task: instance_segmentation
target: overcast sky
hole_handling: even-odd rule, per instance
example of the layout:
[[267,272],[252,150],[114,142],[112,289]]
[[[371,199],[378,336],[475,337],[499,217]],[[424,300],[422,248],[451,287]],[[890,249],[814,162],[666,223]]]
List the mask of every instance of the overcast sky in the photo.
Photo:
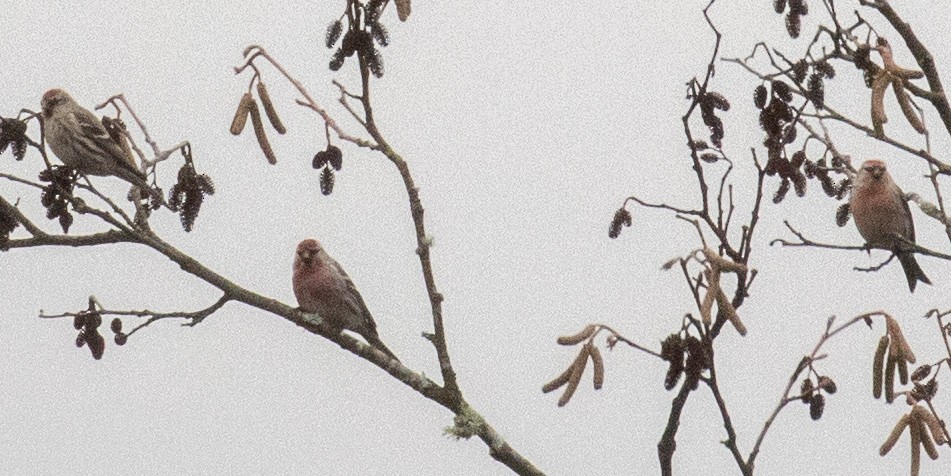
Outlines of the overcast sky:
[[[630,194],[691,209],[698,198],[682,131],[685,82],[704,71],[714,41],[700,11],[707,2],[417,2],[406,24],[385,13],[393,44],[382,52],[387,74],[373,83],[376,118],[391,145],[407,159],[421,190],[452,355],[465,397],[519,452],[549,474],[656,474],[656,447],[674,394],[663,389],[664,364],[623,347],[606,355],[606,384],[598,393],[586,382],[564,409],[539,388],[569,365],[576,350],[555,345],[555,338],[597,320],[654,349],[695,307],[680,274],[660,272],[661,263],[699,247],[692,228],[662,211],[634,209],[634,224],[615,241],[606,236],[613,212]],[[76,347],[70,321],[37,319],[37,314],[79,310],[91,293],[112,309],[195,310],[215,302],[219,293],[147,248],[125,245],[75,249],[21,249],[0,255],[0,453],[9,474],[260,473],[404,475],[509,474],[479,441],[457,442],[441,434],[453,415],[365,362],[281,319],[233,302],[193,329],[159,322],[120,347],[109,344],[101,362]],[[182,250],[251,290],[296,306],[290,283],[294,247],[302,238],[317,237],[357,283],[387,345],[410,367],[439,378],[433,350],[419,334],[432,328],[405,191],[395,169],[383,157],[347,145],[333,196],[321,196],[311,157],[325,146],[323,126],[313,114],[294,104],[295,91],[270,68],[262,71],[290,132],[271,136],[279,164],[268,166],[249,131],[237,138],[227,133],[232,113],[251,76],[232,74],[248,44],[263,44],[354,135],[361,131],[337,103],[332,79],[359,86],[353,61],[334,74],[323,41],[325,27],[342,12],[344,1],[178,2],[12,2],[2,8],[0,115],[8,117],[25,107],[37,110],[44,90],[61,86],[87,107],[124,92],[161,147],[189,139],[199,171],[213,177],[218,192],[207,200],[192,232],[185,233],[172,213],[154,215],[152,227]],[[815,240],[861,245],[855,226],[835,227],[836,204],[811,184],[807,197],[765,204],[751,263],[760,273],[741,312],[750,333],[742,339],[728,328],[717,342],[718,374],[746,455],[797,362],[814,347],[827,318],[884,309],[898,316],[921,361],[936,361],[943,355],[934,322],[920,318],[929,308],[946,308],[951,267],[938,259],[918,258],[933,283],[910,295],[897,263],[870,275],[851,267],[875,265],[886,254],[769,247],[786,218]],[[787,406],[766,439],[756,465],[760,474],[901,474],[909,468],[906,440],[883,459],[877,448],[906,407],[872,400],[869,363],[883,326],[859,326],[830,342],[819,368],[839,383],[820,422],[812,422],[804,405]],[[757,81],[738,67],[720,63],[712,87],[731,99],[724,146],[734,160],[739,217],[749,213],[755,176],[749,147],[764,155],[751,97]],[[684,412],[675,459],[675,474],[735,474],[736,465],[720,441],[726,438],[710,392],[701,387]],[[764,1],[719,1],[710,13],[723,34],[722,55],[745,57],[757,41],[767,40],[796,58],[809,40],[789,41],[780,16]],[[900,185],[931,199],[924,163],[843,129],[832,129],[841,150],[858,160],[883,157]],[[947,82],[951,56],[943,14],[918,2],[893,2],[930,48]],[[850,65],[835,64],[841,74],[827,86],[827,103],[867,122],[868,91]],[[51,231],[33,190],[0,181],[0,195],[15,201]],[[933,249],[949,249],[941,229],[916,211],[918,242]],[[41,160],[33,150],[22,164],[0,155],[0,171],[34,177]],[[890,130],[921,148],[889,96]],[[925,461],[923,474],[947,474],[951,459],[945,450],[940,461]],[[101,230],[98,220],[78,216],[72,234]],[[938,159],[949,161],[947,137],[939,133],[931,145]],[[121,198],[126,191],[118,179],[97,179],[96,183]],[[814,0],[802,31],[814,30],[822,5]],[[180,161],[159,167],[160,180],[169,187]],[[874,13],[865,12],[884,36],[901,43]],[[910,55],[898,46],[896,60],[911,65]],[[939,393],[938,408],[947,417],[951,410]]]

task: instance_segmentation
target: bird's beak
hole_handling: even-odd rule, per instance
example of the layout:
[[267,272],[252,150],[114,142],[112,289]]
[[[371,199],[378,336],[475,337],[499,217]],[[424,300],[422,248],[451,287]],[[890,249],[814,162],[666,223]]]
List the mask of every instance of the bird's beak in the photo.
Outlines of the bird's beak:
[[308,264],[312,261],[313,257],[313,251],[309,250],[302,250],[299,254],[299,255],[303,262],[308,263]]
[[872,174],[875,179],[879,179],[883,176],[884,170],[880,168],[877,168],[873,169]]

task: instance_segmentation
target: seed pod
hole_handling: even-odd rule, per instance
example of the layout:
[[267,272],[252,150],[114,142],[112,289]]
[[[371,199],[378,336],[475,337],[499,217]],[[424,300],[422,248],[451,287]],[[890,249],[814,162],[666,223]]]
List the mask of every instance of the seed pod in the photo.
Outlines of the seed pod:
[[836,393],[837,387],[834,381],[830,377],[826,376],[821,376],[818,380],[818,385],[822,390],[831,395]]
[[120,332],[115,335],[114,340],[116,344],[120,346],[124,345],[127,341],[128,335],[124,333]]
[[604,378],[604,365],[603,358],[599,349],[597,346],[592,346],[590,352],[591,359],[593,364],[593,385],[595,390],[602,389]]
[[245,93],[242,97],[236,110],[230,129],[231,134],[236,135],[240,135],[244,128],[253,103],[253,99],[250,93]]
[[927,411],[927,410],[920,406],[915,406],[911,413],[911,420],[910,424],[912,432],[917,432],[922,445],[928,455],[932,460],[936,460],[939,456],[935,446],[935,444],[928,432],[922,410]]
[[810,401],[810,414],[811,418],[815,421],[819,420],[823,414],[825,402],[824,396],[820,393],[815,393],[812,397]]
[[895,96],[900,106],[902,111],[910,125],[920,134],[925,134],[925,128],[912,106],[909,98],[900,79],[895,79],[892,83]]
[[558,406],[561,407],[565,406],[570,400],[578,386],[584,371],[591,348],[590,344],[585,344],[582,348],[571,367],[572,371],[568,381],[568,385],[565,391],[558,401]]
[[75,314],[73,324],[74,322],[74,328],[77,330],[81,329],[85,324],[85,314],[80,313],[76,315]]
[[104,339],[98,332],[94,331],[90,333],[87,331],[86,339],[93,356],[95,360],[100,360],[103,355],[105,344]]
[[278,161],[268,140],[261,120],[259,108],[256,103],[252,100],[250,108],[250,115],[257,140],[261,149],[269,163],[273,165]]
[[76,347],[80,348],[84,346],[86,342],[85,336],[83,332],[79,332],[76,338],[75,343]]
[[411,0],[395,0],[397,11],[400,21],[406,21],[411,12]]
[[596,326],[592,324],[589,324],[579,332],[573,335],[558,337],[557,342],[559,344],[568,346],[577,344],[589,338],[596,331]]
[[872,381],[873,389],[873,397],[878,400],[882,394],[882,389],[885,353],[888,347],[888,336],[886,335],[881,337],[873,359],[873,377]]
[[905,414],[898,421],[885,441],[880,448],[880,455],[885,456],[893,447],[905,429],[909,424],[911,419],[910,414]]
[[286,129],[279,117],[269,95],[266,87],[264,83],[258,80],[257,89],[258,95],[260,99],[270,123],[277,132],[282,135],[286,133]]
[[892,403],[894,400],[894,378],[898,357],[893,355],[888,355],[884,378],[884,384],[885,398],[887,403]]
[[122,329],[122,321],[118,318],[114,318],[111,323],[111,330],[116,334],[121,333]]

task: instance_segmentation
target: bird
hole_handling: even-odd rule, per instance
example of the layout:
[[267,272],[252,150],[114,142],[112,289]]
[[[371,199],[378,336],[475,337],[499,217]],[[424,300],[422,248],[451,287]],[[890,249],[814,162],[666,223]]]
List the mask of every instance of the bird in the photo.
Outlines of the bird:
[[323,321],[333,328],[350,330],[360,335],[371,345],[399,362],[395,354],[380,340],[375,323],[363,299],[351,279],[339,264],[328,254],[316,239],[305,239],[298,244],[293,267],[293,289],[301,310],[308,313],[316,313]]
[[56,156],[67,166],[85,175],[106,176],[115,176],[136,186],[151,190],[144,173],[138,169],[131,154],[112,138],[100,120],[90,111],[82,107],[63,89],[51,89],[42,96],[41,103],[45,141]]
[[859,232],[866,241],[869,248],[879,248],[893,251],[901,264],[908,282],[910,291],[914,292],[917,281],[932,284],[915,259],[914,253],[908,250],[908,245],[899,240],[898,235],[914,243],[915,239],[914,224],[910,209],[901,190],[889,174],[883,161],[872,159],[864,162],[857,174],[849,202],[851,212]]

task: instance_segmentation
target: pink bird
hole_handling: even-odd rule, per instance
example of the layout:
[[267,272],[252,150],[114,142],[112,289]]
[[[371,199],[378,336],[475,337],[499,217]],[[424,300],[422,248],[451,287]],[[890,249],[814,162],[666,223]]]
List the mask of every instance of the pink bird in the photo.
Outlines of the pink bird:
[[915,238],[914,224],[909,207],[900,189],[895,183],[886,169],[884,162],[877,160],[869,160],[863,163],[857,175],[850,199],[850,208],[859,232],[866,241],[869,247],[891,250],[897,255],[908,281],[910,291],[914,292],[917,281],[932,284],[918,264],[913,253],[907,250],[908,245],[897,238],[897,235],[914,242]]
[[305,239],[297,245],[293,276],[293,289],[301,310],[310,313],[317,313],[320,318],[331,327],[350,330],[362,336],[370,344],[394,359],[399,360],[384,344],[379,338],[375,323],[362,298],[350,278],[338,263],[326,253],[318,241],[311,239]]

